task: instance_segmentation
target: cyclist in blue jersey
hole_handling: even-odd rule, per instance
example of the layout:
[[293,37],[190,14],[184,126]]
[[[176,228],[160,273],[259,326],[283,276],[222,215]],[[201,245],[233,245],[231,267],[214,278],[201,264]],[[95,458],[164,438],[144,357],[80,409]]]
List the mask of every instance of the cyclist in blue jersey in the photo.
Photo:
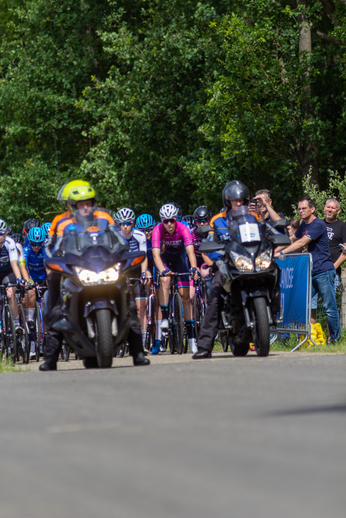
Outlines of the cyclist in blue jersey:
[[45,235],[41,227],[34,227],[30,229],[28,236],[29,245],[24,248],[24,252],[25,260],[30,277],[35,283],[45,283],[47,277],[47,273],[44,264],[44,260],[47,256],[45,249],[44,250]]
[[51,225],[51,223],[49,222],[45,222],[41,227],[42,231],[44,232],[45,238],[45,244],[47,243],[49,232]]

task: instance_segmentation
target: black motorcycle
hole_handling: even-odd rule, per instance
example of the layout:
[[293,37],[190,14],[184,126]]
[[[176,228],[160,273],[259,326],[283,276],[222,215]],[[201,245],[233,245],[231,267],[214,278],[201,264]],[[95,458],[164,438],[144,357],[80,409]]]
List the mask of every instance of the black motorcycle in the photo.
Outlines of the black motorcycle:
[[[55,329],[62,331],[65,341],[83,361],[86,368],[97,367],[111,367],[113,358],[118,350],[125,344],[130,327],[136,318],[129,314],[130,295],[126,273],[140,264],[145,258],[145,252],[130,252],[129,247],[113,225],[109,225],[103,218],[97,219],[97,214],[104,213],[104,209],[93,209],[92,219],[76,216],[76,225],[68,233],[58,240],[52,257],[45,259],[46,267],[61,275],[60,290],[62,309],[61,319],[54,325]],[[47,315],[48,305],[44,303],[43,312]]]
[[[244,356],[248,353],[250,343],[254,343],[256,351],[259,356],[268,356],[270,348],[270,327],[276,323],[280,312],[280,271],[274,261],[274,249],[278,246],[286,246],[290,244],[289,236],[281,233],[277,229],[282,231],[289,223],[285,220],[281,220],[275,223],[273,227],[267,224],[245,206],[229,211],[227,218],[227,232],[223,240],[219,240],[216,233],[209,234],[207,241],[201,243],[200,252],[206,254],[218,252],[218,259],[216,265],[220,271],[222,283],[225,290],[223,309],[221,313],[221,328],[220,332],[223,336],[223,341],[230,345],[232,352],[235,356]],[[203,234],[212,231],[212,227],[200,227],[198,233]]]

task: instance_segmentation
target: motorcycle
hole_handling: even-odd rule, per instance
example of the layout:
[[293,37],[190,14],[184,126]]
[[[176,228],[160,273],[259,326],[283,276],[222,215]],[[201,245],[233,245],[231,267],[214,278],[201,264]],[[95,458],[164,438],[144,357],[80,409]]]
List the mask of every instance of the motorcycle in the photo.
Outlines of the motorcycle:
[[289,236],[281,233],[284,228],[288,226],[287,220],[279,220],[272,227],[261,219],[260,215],[251,211],[244,205],[228,212],[227,218],[227,232],[221,241],[211,227],[202,227],[197,231],[202,235],[209,233],[208,239],[201,243],[200,252],[206,254],[218,253],[218,259],[216,265],[221,275],[222,284],[225,291],[223,308],[221,312],[221,328],[220,333],[224,333],[223,340],[223,349],[225,338],[234,356],[244,356],[248,353],[250,343],[254,343],[257,356],[268,356],[270,348],[270,329],[280,318],[280,288],[280,271],[274,261],[274,249],[278,246],[286,246],[290,244]]
[[[130,327],[135,323],[136,319],[129,311],[130,293],[126,275],[132,268],[136,268],[145,258],[145,252],[130,252],[129,247],[113,225],[109,225],[106,220],[98,215],[109,211],[93,207],[90,217],[86,218],[84,209],[83,216],[76,210],[76,224],[64,237],[59,237],[51,258],[44,259],[46,267],[61,275],[60,286],[60,293],[62,304],[61,318],[53,327],[62,332],[66,343],[83,361],[86,368],[99,367],[104,368],[111,367],[113,358],[126,341]],[[47,297],[43,305],[43,312],[47,319]]]

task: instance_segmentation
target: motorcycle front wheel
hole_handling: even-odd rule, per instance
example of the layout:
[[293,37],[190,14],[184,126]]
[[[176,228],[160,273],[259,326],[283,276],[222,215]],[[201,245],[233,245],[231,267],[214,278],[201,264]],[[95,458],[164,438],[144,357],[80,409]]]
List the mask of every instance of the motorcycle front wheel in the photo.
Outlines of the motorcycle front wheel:
[[112,321],[112,317],[110,309],[99,309],[95,311],[95,336],[97,359],[97,363],[100,368],[109,368],[112,366],[113,356],[113,350]]
[[270,331],[268,319],[267,307],[267,303],[265,297],[259,297],[254,299],[254,307],[256,319],[256,333],[255,346],[256,352],[258,356],[268,356],[270,348]]

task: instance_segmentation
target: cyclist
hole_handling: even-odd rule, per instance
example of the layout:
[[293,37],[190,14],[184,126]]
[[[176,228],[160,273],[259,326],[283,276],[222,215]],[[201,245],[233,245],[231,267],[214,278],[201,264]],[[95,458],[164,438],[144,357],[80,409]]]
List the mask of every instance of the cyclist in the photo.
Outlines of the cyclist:
[[[25,261],[30,277],[30,281],[39,284],[46,284],[47,278],[47,273],[44,264],[44,260],[47,256],[44,248],[45,234],[42,227],[34,227],[29,230],[28,237],[29,245],[24,248],[24,253]],[[31,290],[27,293],[30,293],[27,306],[28,324],[30,331],[34,331],[35,327],[34,319],[35,313],[36,296],[34,291]],[[31,343],[30,357],[35,356],[35,343]]]
[[[73,229],[78,231],[78,218],[87,218],[92,221],[94,218],[103,219],[106,225],[114,225],[114,221],[108,213],[94,208],[96,202],[95,198],[96,194],[92,187],[84,186],[76,186],[70,192],[68,200],[72,217],[58,225],[57,234],[58,238]],[[60,296],[58,298],[55,306],[49,309],[49,325],[46,336],[45,361],[40,367],[41,371],[56,370],[57,366],[57,360],[61,349],[61,345],[63,337],[61,331],[55,330],[54,325],[61,317],[61,311]],[[144,356],[139,323],[137,318],[137,323],[131,327],[128,338],[130,349],[130,353],[133,357],[133,365],[147,365],[151,362]],[[136,319],[136,312],[135,307],[130,305],[129,310],[131,313],[132,318]]]
[[[143,214],[137,218],[136,223],[136,227],[146,233],[147,246],[148,270],[150,273],[149,279],[153,276],[155,277],[154,270],[155,268],[153,259],[151,239],[153,230],[156,224],[154,218],[149,214]],[[162,345],[161,341],[162,337],[162,331],[159,325],[156,325],[155,330],[155,346],[160,348],[160,352],[165,352],[166,348]],[[155,322],[162,322],[162,316],[159,304],[158,296],[156,296],[156,307]],[[158,286],[154,283],[156,295],[157,293]]]
[[41,227],[42,231],[44,232],[45,238],[45,243],[46,243],[48,238],[49,232],[51,225],[51,223],[49,222],[45,222]]
[[[217,271],[213,279],[211,292],[206,313],[201,325],[198,343],[198,352],[193,355],[193,359],[202,359],[211,357],[211,353],[218,328],[219,321],[221,314],[223,300],[222,296],[227,292],[223,289],[220,271]],[[227,226],[227,215],[228,211],[237,207],[249,204],[250,195],[247,187],[242,183],[238,181],[230,181],[224,188],[222,192],[222,199],[224,207],[226,207],[226,211],[216,215],[210,220],[210,225],[213,229],[209,237],[213,239],[215,232],[220,239],[225,238],[228,231]],[[222,259],[219,253],[208,254],[213,261]]]
[[23,225],[24,247],[28,245],[28,234],[30,229],[34,227],[40,227],[40,222],[39,220],[35,218],[31,218],[31,219],[26,220]]
[[[142,342],[144,349],[146,346],[147,318],[146,311],[148,292],[146,285],[151,274],[148,270],[148,260],[147,256],[138,269],[132,270],[129,275],[132,277],[140,277],[140,281],[135,281],[131,284],[136,305],[142,333]],[[147,255],[147,242],[146,235],[141,231],[135,228],[134,229],[135,215],[132,209],[126,207],[119,210],[116,214],[116,219],[120,225],[120,233],[130,247],[130,251],[144,251]]]
[[191,232],[194,227],[195,227],[195,220],[193,215],[186,215],[182,217],[182,222],[186,224],[187,223]]
[[[25,280],[21,277],[21,273],[18,264],[18,255],[16,246],[14,240],[6,235],[7,231],[7,226],[4,220],[0,219],[0,284],[7,284],[11,283],[24,284]],[[7,288],[7,294],[14,319],[15,326],[19,327],[18,306],[15,297],[15,288]]]
[[[168,319],[168,309],[170,286],[170,279],[169,275],[171,272],[180,273],[185,273],[189,270],[195,278],[199,276],[192,238],[190,231],[184,224],[177,221],[178,214],[178,210],[175,205],[170,203],[162,206],[159,211],[161,223],[154,228],[152,235],[152,247],[155,266],[163,277],[161,277],[161,285],[159,291],[159,297],[162,314],[162,321],[160,325],[162,331],[167,331],[169,326]],[[178,277],[178,284],[183,303],[184,317],[188,335],[189,348],[191,352],[196,352],[197,348],[194,333],[194,322],[192,316],[192,308],[189,295],[189,279],[186,277]],[[155,342],[155,348],[151,349],[153,354],[156,354],[160,351]],[[189,269],[187,256],[190,262],[191,268]]]

